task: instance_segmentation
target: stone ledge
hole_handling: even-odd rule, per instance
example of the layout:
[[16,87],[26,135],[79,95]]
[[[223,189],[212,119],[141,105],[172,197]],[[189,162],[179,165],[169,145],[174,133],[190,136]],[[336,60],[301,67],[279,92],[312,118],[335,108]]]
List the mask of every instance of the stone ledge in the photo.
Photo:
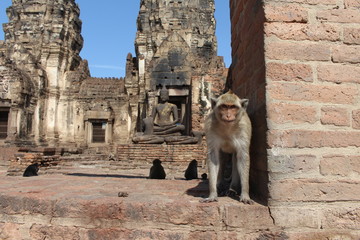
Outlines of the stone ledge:
[[[242,236],[238,234],[258,234],[274,227],[267,207],[257,204],[249,206],[227,197],[222,198],[216,203],[199,203],[201,197],[206,196],[208,185],[200,180],[152,180],[142,177],[121,175],[108,177],[63,175],[41,175],[37,177],[26,178],[20,177],[1,177],[0,196],[0,229],[7,228],[7,234],[15,234],[10,231],[11,226],[17,228],[29,228],[21,230],[28,234],[19,239],[43,239],[39,236],[55,237],[55,230],[60,232],[57,234],[73,232],[77,234],[99,234],[104,231],[108,234],[114,234],[131,239],[135,237],[160,236],[170,240],[174,235],[179,237],[175,239],[188,239],[188,236],[209,236],[211,240],[222,234],[226,236]],[[129,197],[118,197],[118,192],[127,192]],[[3,238],[5,233],[0,231],[0,238]],[[97,239],[95,238],[80,238],[84,239]]]

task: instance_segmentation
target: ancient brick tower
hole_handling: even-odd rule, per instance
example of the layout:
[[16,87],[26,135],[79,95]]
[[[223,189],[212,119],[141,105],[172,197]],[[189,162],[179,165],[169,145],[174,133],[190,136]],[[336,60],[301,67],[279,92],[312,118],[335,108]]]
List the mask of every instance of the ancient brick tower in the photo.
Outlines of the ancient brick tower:
[[222,57],[216,56],[217,48],[215,34],[214,1],[166,0],[167,1],[141,0],[140,5],[137,36],[135,41],[136,57],[128,55],[125,78],[92,78],[89,73],[87,61],[81,59],[79,55],[83,42],[81,31],[80,9],[74,0],[34,0],[16,1],[6,10],[10,22],[4,25],[5,41],[0,43],[0,112],[0,138],[1,144],[86,147],[94,145],[111,145],[132,143],[132,138],[136,131],[142,131],[142,119],[148,115],[157,102],[159,86],[166,85],[170,92],[170,101],[178,106],[182,124],[186,125],[185,134],[190,134],[192,130],[201,130],[204,116],[210,107],[209,98],[221,90],[228,71],[224,66]]
[[40,0],[35,2],[13,1],[13,5],[6,10],[10,22],[4,25],[5,43],[1,45],[0,61],[1,67],[0,80],[7,90],[3,89],[1,97],[1,115],[6,129],[6,121],[9,121],[4,136],[8,142],[22,142],[27,141],[38,144],[45,143],[54,144],[59,139],[58,125],[66,115],[61,113],[68,111],[65,96],[67,87],[70,83],[65,79],[68,73],[78,68],[81,63],[79,53],[83,44],[83,40],[80,34],[81,28],[81,22],[78,17],[79,9],[73,1],[56,1]]
[[[144,91],[147,91],[147,105],[143,108],[151,112],[149,108],[156,104],[156,96],[159,88],[165,84],[170,91],[170,98],[181,110],[182,123],[187,126],[187,133],[192,129],[202,129],[199,125],[202,120],[204,114],[209,107],[208,101],[211,94],[211,88],[215,86],[217,90],[221,90],[227,71],[224,66],[223,58],[217,56],[217,41],[215,35],[214,0],[169,0],[163,1],[141,0],[139,13],[137,22],[138,28],[135,44],[136,50],[140,91],[140,96],[144,96]],[[148,115],[142,111],[142,116]]]

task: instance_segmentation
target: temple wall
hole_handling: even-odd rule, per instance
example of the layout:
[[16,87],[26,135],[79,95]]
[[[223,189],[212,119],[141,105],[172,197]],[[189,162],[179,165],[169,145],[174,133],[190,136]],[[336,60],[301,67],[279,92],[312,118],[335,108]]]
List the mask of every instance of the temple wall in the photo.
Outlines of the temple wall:
[[228,83],[240,96],[249,98],[251,105],[249,111],[255,128],[252,152],[253,169],[258,169],[268,174],[268,180],[264,179],[256,173],[251,178],[269,192],[257,191],[267,198],[270,211],[276,225],[287,229],[290,239],[329,239],[357,239],[360,221],[359,217],[360,209],[359,167],[360,163],[359,140],[359,66],[360,60],[358,56],[360,34],[359,4],[355,1],[311,1],[307,0],[293,1],[281,1],[275,0],[255,1],[231,0],[232,42],[232,78]]

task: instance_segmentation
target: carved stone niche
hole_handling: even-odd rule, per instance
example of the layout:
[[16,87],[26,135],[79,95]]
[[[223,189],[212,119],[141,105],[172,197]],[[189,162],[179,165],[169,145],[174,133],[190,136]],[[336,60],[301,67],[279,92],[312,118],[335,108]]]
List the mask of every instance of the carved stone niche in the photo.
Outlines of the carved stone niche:
[[87,111],[85,115],[85,130],[86,142],[88,146],[102,145],[106,145],[112,143],[113,139],[113,131],[114,115],[112,112],[100,111]]
[[[190,112],[191,105],[190,98],[190,92],[189,87],[185,86],[178,88],[168,87],[169,96],[169,100],[168,102],[176,105],[178,111],[179,123],[185,126],[185,130],[183,131],[183,135],[190,135],[190,123],[191,119]],[[150,115],[153,111],[153,108],[159,103],[159,99],[161,88],[157,90],[152,92],[148,92],[148,99],[149,111]],[[157,119],[154,119],[154,123],[157,123]]]
[[197,136],[191,136],[191,110],[190,86],[172,86],[166,87],[164,86],[153,92],[148,92],[148,102],[151,115],[147,114],[146,118],[142,119],[144,126],[144,132],[138,132],[132,140],[134,143],[161,144],[163,143],[175,145],[180,144],[195,144],[200,142],[200,138]]
[[[179,122],[185,126],[184,135],[190,135],[190,122],[191,118],[190,113],[191,104],[189,96],[189,87],[185,87],[180,89],[174,88],[169,88],[169,102],[176,105],[178,110],[178,115],[180,119],[180,121]],[[157,93],[157,96],[161,95],[160,94],[160,88]]]

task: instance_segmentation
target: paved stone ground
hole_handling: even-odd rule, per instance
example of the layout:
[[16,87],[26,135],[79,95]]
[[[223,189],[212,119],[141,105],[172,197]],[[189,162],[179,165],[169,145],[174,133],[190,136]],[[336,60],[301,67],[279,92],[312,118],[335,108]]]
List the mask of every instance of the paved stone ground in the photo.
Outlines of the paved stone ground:
[[[269,233],[269,229],[274,230],[273,222],[269,214],[268,208],[259,204],[248,206],[227,197],[220,198],[218,203],[199,203],[200,198],[208,195],[208,181],[179,179],[153,180],[146,178],[148,171],[123,171],[116,174],[102,173],[93,174],[93,169],[83,170],[77,173],[59,174],[40,175],[36,177],[6,176],[4,171],[0,171],[0,239],[14,239],[19,240],[36,239],[77,239],[81,240],[118,239],[259,239]],[[118,192],[124,193],[119,197]]]

